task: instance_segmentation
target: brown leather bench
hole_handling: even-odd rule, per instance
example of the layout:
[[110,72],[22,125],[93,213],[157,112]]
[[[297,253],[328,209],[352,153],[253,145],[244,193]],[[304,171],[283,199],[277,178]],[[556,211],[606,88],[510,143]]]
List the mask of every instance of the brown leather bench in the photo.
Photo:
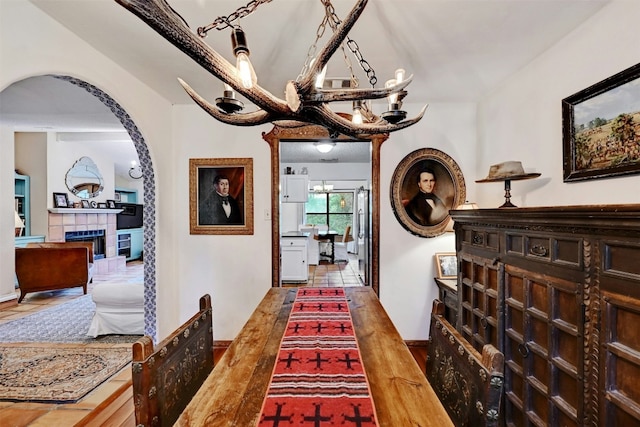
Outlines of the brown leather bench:
[[82,286],[85,295],[87,292],[87,285],[92,279],[93,244],[81,242],[58,242],[56,243],[30,243],[24,248],[15,248],[15,270],[20,292],[18,303],[22,301],[27,293],[56,290]]

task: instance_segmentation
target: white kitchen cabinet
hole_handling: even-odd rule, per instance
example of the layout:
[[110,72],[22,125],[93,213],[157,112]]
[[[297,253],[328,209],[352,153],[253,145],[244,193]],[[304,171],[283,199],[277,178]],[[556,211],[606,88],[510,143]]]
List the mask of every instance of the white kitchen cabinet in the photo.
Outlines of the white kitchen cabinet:
[[299,174],[299,175],[282,175],[281,192],[281,202],[286,203],[306,203],[308,199],[309,186],[308,175]]
[[304,282],[308,281],[307,242],[307,236],[301,233],[300,237],[283,237],[281,240],[281,282]]

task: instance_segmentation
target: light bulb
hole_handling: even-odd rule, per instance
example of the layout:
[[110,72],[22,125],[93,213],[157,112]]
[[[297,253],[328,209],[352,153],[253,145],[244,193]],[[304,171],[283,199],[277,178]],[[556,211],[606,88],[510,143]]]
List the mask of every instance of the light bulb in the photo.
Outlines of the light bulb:
[[253,87],[257,82],[257,77],[254,70],[252,65],[246,52],[242,51],[238,52],[236,57],[237,59],[236,66],[238,73],[238,75],[244,88],[249,89]]
[[361,110],[361,101],[355,101],[354,100],[353,105],[352,123],[357,124],[363,124],[363,118]]
[[[398,97],[398,93],[396,92],[394,93],[390,93],[387,98],[389,103],[390,109],[393,109],[392,105],[397,103]],[[393,86],[397,83],[395,79],[390,79],[385,83],[385,87],[388,88]]]
[[134,168],[136,167],[137,163],[134,159],[132,162],[131,160],[131,167]]
[[396,83],[400,83],[403,81],[404,81],[405,74],[405,70],[401,68],[395,71],[395,77]]

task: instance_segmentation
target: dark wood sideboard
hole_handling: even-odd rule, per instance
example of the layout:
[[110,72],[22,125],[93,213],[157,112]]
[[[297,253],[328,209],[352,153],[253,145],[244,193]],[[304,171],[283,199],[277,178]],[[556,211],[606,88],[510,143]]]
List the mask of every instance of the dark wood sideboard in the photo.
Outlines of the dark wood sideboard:
[[625,426],[640,425],[640,280],[640,205],[604,205],[531,208],[462,210],[450,211],[455,223],[457,256],[459,264],[457,330],[480,352],[484,343],[491,343],[505,354],[503,415],[507,426]]

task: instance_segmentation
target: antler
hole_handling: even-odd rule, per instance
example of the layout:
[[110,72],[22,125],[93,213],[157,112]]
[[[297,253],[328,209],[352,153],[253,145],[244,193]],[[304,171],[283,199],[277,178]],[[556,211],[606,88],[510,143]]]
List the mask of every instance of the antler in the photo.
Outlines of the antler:
[[298,82],[288,81],[285,91],[286,100],[279,99],[257,84],[248,90],[242,85],[235,67],[193,33],[179,14],[164,0],[115,0],[121,5],[136,15],[162,36],[216,77],[229,85],[238,93],[257,106],[259,110],[249,113],[226,113],[209,103],[199,95],[182,79],[177,79],[192,99],[211,116],[224,123],[241,126],[252,126],[272,122],[294,126],[304,123],[318,124],[347,135],[356,136],[391,132],[403,129],[418,122],[426,111],[426,105],[416,118],[392,124],[380,120],[375,123],[355,124],[335,113],[328,106],[328,102],[384,98],[394,92],[402,91],[411,81],[411,77],[391,87],[380,89],[357,89],[317,90],[313,85],[316,74],[322,69],[344,40],[366,6],[369,0],[359,0],[345,19],[340,24],[318,56],[316,60]]

